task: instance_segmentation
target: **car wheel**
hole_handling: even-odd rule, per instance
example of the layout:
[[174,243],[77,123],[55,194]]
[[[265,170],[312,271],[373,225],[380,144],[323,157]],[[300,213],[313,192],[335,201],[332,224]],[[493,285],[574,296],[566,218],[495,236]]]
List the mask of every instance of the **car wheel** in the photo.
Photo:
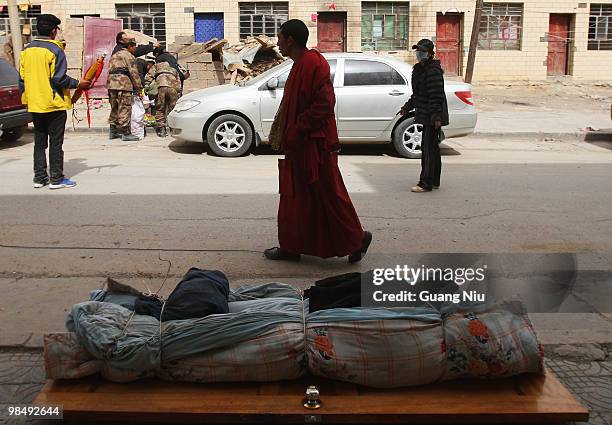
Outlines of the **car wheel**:
[[422,132],[423,128],[422,124],[415,123],[413,118],[409,118],[400,123],[395,129],[393,133],[393,143],[396,150],[399,155],[406,158],[416,159],[421,158],[421,152]]
[[18,140],[25,132],[26,126],[22,126],[18,127],[14,127],[0,130],[1,134],[0,139],[4,142],[14,142]]
[[207,141],[210,148],[216,155],[224,157],[236,157],[241,156],[248,152],[253,142],[253,132],[249,123],[243,118],[237,115],[228,114],[217,117],[210,125],[207,132]]

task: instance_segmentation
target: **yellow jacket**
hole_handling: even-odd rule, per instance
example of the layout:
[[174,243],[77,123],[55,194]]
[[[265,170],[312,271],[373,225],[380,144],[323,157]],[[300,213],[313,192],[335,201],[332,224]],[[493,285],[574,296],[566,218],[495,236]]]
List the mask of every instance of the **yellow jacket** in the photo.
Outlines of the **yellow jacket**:
[[78,81],[66,75],[67,67],[67,62],[65,54],[59,41],[43,38],[39,38],[32,41],[20,54],[20,76],[22,88],[22,103],[27,105],[29,112],[38,113],[45,113],[71,109],[72,105],[70,93],[70,89],[76,89]]

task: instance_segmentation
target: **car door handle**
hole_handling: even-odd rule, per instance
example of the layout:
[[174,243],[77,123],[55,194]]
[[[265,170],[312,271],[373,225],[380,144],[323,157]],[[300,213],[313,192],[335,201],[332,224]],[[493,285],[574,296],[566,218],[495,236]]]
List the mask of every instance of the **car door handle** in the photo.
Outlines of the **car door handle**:
[[401,96],[405,94],[405,93],[397,91],[393,91],[387,94],[390,94],[388,95],[395,96]]

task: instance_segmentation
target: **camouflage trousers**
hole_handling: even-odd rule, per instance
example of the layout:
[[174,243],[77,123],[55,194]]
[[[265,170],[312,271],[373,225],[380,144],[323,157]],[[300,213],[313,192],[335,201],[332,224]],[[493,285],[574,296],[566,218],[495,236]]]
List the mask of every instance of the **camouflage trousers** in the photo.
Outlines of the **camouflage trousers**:
[[159,87],[157,96],[155,102],[156,114],[155,112],[156,123],[159,127],[166,126],[166,122],[167,116],[172,110],[176,104],[179,97],[179,93],[176,89],[169,87]]
[[109,118],[109,123],[111,127],[113,126],[123,133],[130,133],[130,127],[133,96],[132,91],[118,90],[109,90],[109,99],[111,107],[111,112]]

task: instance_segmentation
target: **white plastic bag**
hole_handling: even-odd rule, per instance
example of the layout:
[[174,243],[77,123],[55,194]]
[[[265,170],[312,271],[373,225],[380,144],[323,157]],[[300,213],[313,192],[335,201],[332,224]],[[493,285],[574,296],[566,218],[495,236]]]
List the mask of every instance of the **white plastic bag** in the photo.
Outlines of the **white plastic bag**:
[[148,108],[154,104],[153,100],[152,100],[146,95],[145,95],[142,100],[143,105],[145,109]]
[[144,121],[145,109],[142,101],[138,96],[134,96],[132,105],[131,122],[131,131],[132,135],[137,136],[139,140],[143,140],[145,136],[145,125]]

